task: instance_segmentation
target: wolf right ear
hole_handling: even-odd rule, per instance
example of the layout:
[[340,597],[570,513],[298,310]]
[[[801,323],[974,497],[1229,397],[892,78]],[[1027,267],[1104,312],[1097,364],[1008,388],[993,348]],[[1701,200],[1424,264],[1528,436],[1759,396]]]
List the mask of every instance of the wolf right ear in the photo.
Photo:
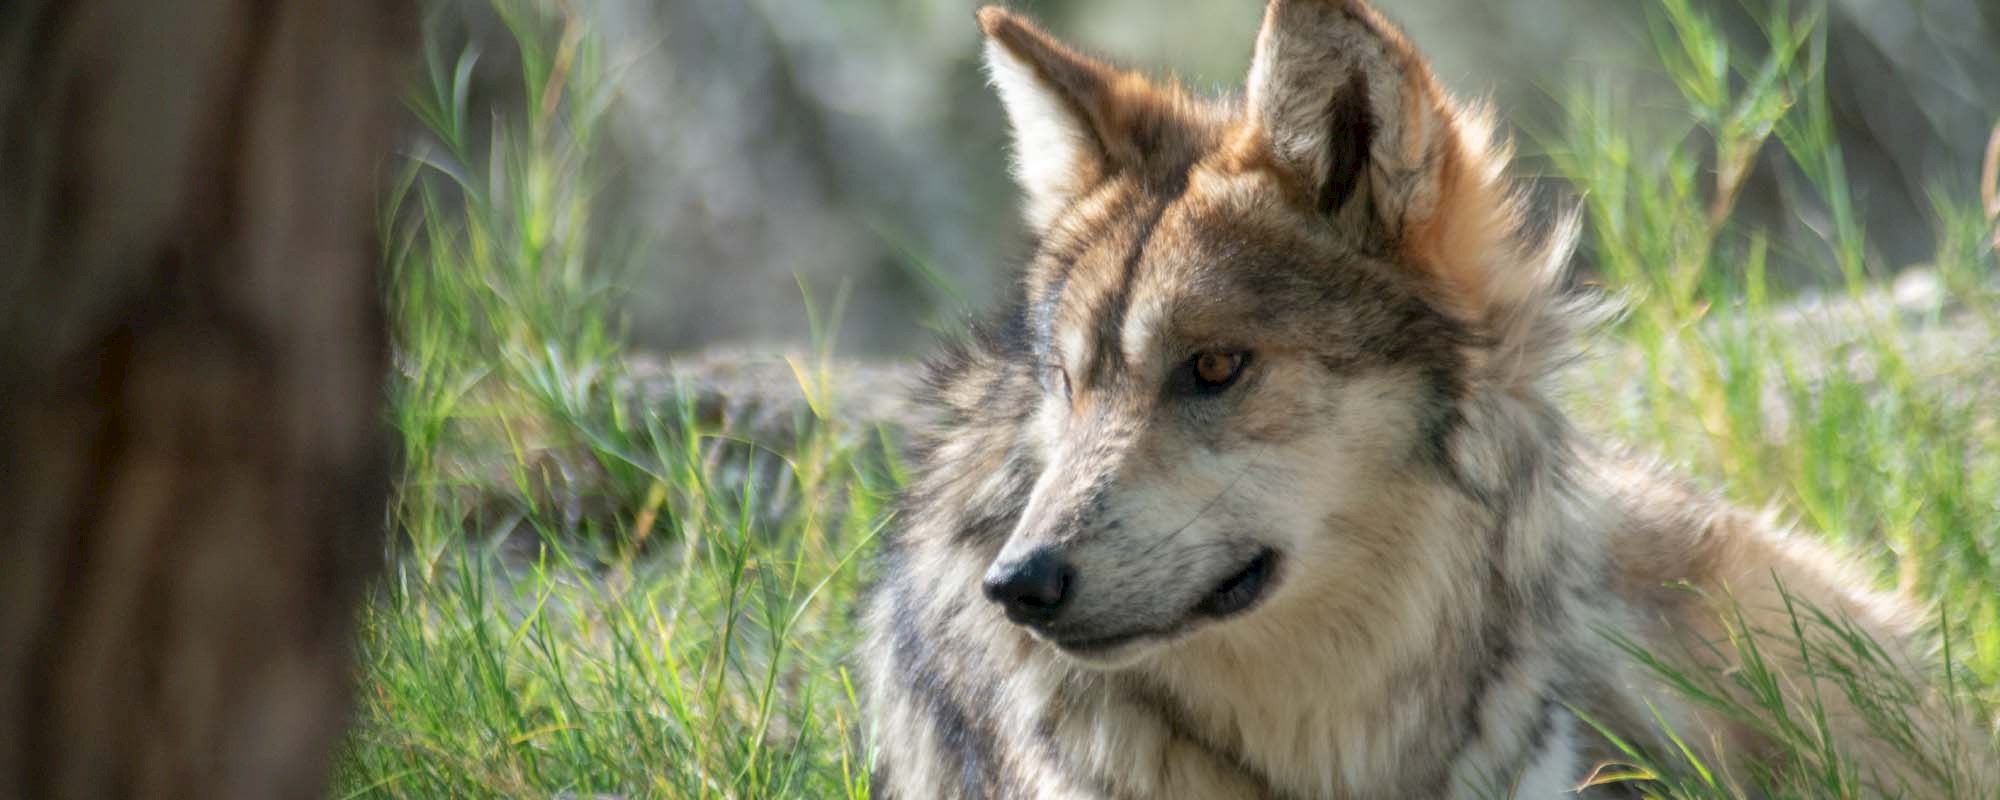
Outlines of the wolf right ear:
[[1397,262],[1417,273],[1459,312],[1474,318],[1496,302],[1514,301],[1539,287],[1540,276],[1506,273],[1488,268],[1517,228],[1517,209],[1502,180],[1507,152],[1491,144],[1491,125],[1485,116],[1462,109],[1439,87],[1425,62],[1403,35],[1362,0],[1270,0],[1256,45],[1247,87],[1247,135],[1238,145],[1279,170],[1300,201],[1395,255]]
[[1157,93],[1146,79],[1134,73],[1120,71],[1070,49],[1021,16],[998,6],[980,8],[976,18],[987,37],[986,64],[1014,132],[1014,174],[1026,196],[1025,213],[1030,227],[1038,234],[1046,231],[1072,200],[1117,170],[1136,166],[1142,156],[1136,137],[1146,126],[1161,123],[1141,111]]

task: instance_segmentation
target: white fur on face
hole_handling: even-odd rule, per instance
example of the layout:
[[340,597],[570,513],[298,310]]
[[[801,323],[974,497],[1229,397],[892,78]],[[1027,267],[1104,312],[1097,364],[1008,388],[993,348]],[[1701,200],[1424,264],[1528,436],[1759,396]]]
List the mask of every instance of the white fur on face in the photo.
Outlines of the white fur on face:
[[1068,200],[1080,190],[1078,171],[1093,148],[1090,132],[1055,92],[1040,79],[1033,66],[1013,54],[996,40],[986,40],[985,59],[991,84],[996,88],[1009,119],[1014,135],[1013,172],[1024,193],[1024,213],[1029,227],[1037,232],[1047,230]]
[[1127,361],[1138,369],[1145,369],[1157,362],[1155,350],[1158,346],[1160,329],[1166,319],[1166,300],[1161,294],[1147,292],[1137,299],[1127,311],[1122,328],[1123,338],[1119,344]]
[[[1265,368],[1290,371],[1248,391],[1272,391],[1283,382],[1307,401],[1286,411],[1318,418],[1310,435],[1285,441],[1237,441],[1215,450],[1178,430],[1154,430],[1144,456],[1128,462],[1102,503],[1104,521],[1116,521],[1066,545],[1066,554],[1081,576],[1069,624],[1073,636],[1093,636],[1166,629],[1172,632],[1073,660],[1094,669],[1123,669],[1169,651],[1171,644],[1192,635],[1233,637],[1239,628],[1252,634],[1269,626],[1254,620],[1296,603],[1286,596],[1302,591],[1323,605],[1320,576],[1333,576],[1335,583],[1367,584],[1369,575],[1397,569],[1377,562],[1386,555],[1381,543],[1329,525],[1329,520],[1354,520],[1365,525],[1380,482],[1412,433],[1406,407],[1395,400],[1408,394],[1398,377],[1345,376],[1337,386],[1328,384],[1309,363],[1267,364]],[[1219,621],[1187,617],[1189,610],[1266,546],[1280,552],[1279,577],[1258,609]],[[1049,511],[1042,504],[1088,476],[1070,474],[1060,459],[1037,481],[1027,520]],[[1177,423],[1156,417],[1154,425]]]

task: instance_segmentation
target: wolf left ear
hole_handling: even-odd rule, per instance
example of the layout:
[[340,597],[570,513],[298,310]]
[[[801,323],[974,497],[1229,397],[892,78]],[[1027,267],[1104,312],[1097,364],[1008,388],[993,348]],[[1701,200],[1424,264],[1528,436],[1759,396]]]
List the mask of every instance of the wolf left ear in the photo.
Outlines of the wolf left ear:
[[1257,41],[1248,81],[1245,138],[1237,144],[1269,159],[1298,199],[1382,248],[1436,287],[1438,296],[1467,316],[1476,316],[1508,290],[1503,278],[1486,269],[1495,257],[1487,250],[1505,245],[1517,227],[1515,206],[1500,180],[1508,154],[1489,145],[1490,126],[1483,116],[1465,113],[1438,87],[1428,67],[1399,31],[1361,0],[1271,0]]
[[987,37],[986,64],[1014,133],[1014,173],[1026,196],[1025,213],[1029,226],[1038,234],[1046,231],[1072,201],[1106,177],[1121,170],[1140,168],[1146,155],[1139,142],[1158,143],[1170,137],[1178,114],[1175,91],[1157,89],[1141,75],[1117,69],[1072,50],[1021,16],[993,5],[980,9],[976,18]]

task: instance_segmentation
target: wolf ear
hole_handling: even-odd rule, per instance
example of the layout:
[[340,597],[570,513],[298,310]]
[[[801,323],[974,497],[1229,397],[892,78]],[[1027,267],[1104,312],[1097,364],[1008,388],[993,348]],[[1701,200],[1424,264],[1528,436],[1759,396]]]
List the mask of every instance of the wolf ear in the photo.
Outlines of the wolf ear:
[[1516,205],[1500,181],[1508,154],[1489,144],[1490,126],[1483,115],[1465,113],[1438,87],[1428,67],[1399,31],[1361,0],[1270,0],[1256,45],[1247,86],[1247,136],[1239,145],[1262,153],[1298,198],[1388,251],[1399,263],[1432,282],[1443,299],[1467,316],[1477,316],[1507,290],[1487,268],[1495,256],[1487,250],[1506,245],[1518,227]]
[[1133,165],[1140,156],[1131,133],[1133,122],[1122,112],[1123,98],[1151,91],[1146,81],[1135,74],[1123,72],[1071,50],[1025,18],[1000,7],[990,6],[980,9],[976,18],[987,37],[985,63],[1010,121],[1014,139],[1014,173],[1026,196],[1025,215],[1035,233],[1045,232],[1071,200],[1120,167]]

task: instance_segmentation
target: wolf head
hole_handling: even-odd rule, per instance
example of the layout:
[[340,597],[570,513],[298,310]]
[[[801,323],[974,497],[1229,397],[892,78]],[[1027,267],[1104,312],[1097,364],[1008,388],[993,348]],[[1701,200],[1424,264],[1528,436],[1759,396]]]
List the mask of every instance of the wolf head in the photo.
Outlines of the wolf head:
[[1325,607],[1330,593],[1361,596],[1417,566],[1436,547],[1411,531],[1451,523],[1428,518],[1427,491],[1475,492],[1506,465],[1461,436],[1469,407],[1511,397],[1532,404],[1536,382],[1566,337],[1551,306],[1569,235],[1528,236],[1502,174],[1508,155],[1489,141],[1488,119],[1453,102],[1399,32],[1360,0],[1272,0],[1261,28],[1243,98],[1205,99],[1079,54],[1010,11],[989,7],[979,13],[990,74],[1014,130],[1014,169],[1038,248],[1025,274],[1021,357],[1041,388],[1020,418],[1018,440],[1035,465],[1025,505],[983,577],[983,592],[1013,620],[1086,665],[1123,666],[1190,636],[1228,636],[1288,603]]

